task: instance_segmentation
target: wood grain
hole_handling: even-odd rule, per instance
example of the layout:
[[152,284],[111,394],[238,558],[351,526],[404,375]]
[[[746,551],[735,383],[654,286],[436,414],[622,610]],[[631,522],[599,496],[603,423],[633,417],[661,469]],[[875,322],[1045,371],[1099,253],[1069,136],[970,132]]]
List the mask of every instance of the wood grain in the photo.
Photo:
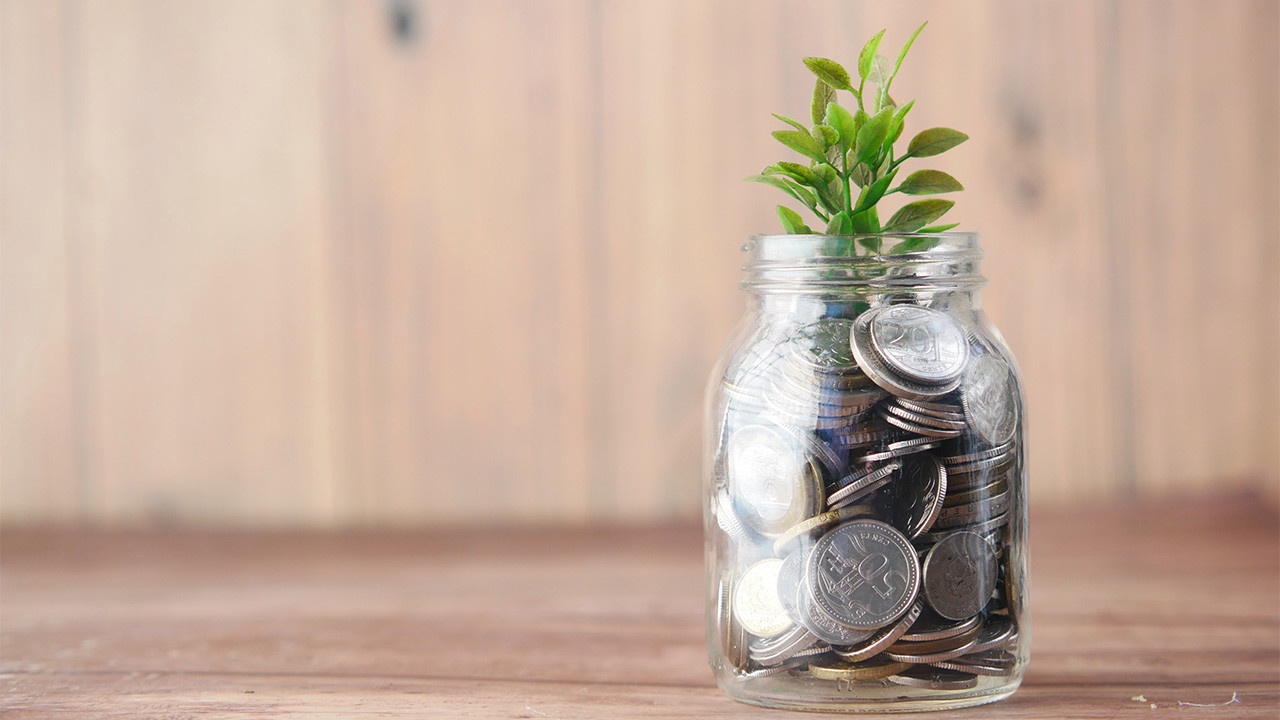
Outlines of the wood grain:
[[954,215],[984,236],[987,310],[1020,358],[1028,393],[1033,502],[1054,504],[1246,487],[1280,499],[1280,108],[1280,8],[1269,0],[1088,2],[699,2],[614,0],[253,4],[2,0],[0,13],[0,519],[118,524],[323,525],[690,520],[698,514],[702,385],[742,309],[737,245],[750,234],[775,229],[773,190],[739,180],[780,157],[770,111],[804,116],[811,87],[798,57],[816,54],[851,60],[861,38],[882,27],[895,48],[923,18],[931,21],[896,85],[900,99],[919,98],[912,126],[957,125],[974,139],[936,163],[966,183]]
[[[4,600],[0,612],[0,707],[12,718],[159,716],[277,717],[320,716],[535,717],[771,717],[719,696],[705,663],[700,534],[692,527],[329,533],[100,532],[9,529],[0,538]],[[1032,517],[1031,580],[1033,659],[1023,687],[1012,699],[983,709],[982,717],[1185,717],[1189,713],[1238,718],[1273,718],[1280,705],[1280,515],[1275,507],[1247,498],[1219,498],[1036,513]],[[1178,703],[1224,703],[1235,695],[1239,702],[1216,708],[1181,707]]]

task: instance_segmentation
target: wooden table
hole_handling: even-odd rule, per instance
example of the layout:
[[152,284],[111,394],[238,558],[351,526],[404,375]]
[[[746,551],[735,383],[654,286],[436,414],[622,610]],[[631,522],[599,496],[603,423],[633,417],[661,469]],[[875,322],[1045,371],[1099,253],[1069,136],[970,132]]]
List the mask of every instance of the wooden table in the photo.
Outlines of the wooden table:
[[[7,529],[0,538],[0,713],[4,718],[387,717],[458,718],[779,718],[788,714],[736,704],[718,694],[704,661],[701,543],[696,527],[650,529],[299,533],[125,532]],[[1276,506],[1247,499],[1032,513],[1033,661],[1022,689],[1011,700],[962,714],[976,718],[1280,718],[1280,526]]]

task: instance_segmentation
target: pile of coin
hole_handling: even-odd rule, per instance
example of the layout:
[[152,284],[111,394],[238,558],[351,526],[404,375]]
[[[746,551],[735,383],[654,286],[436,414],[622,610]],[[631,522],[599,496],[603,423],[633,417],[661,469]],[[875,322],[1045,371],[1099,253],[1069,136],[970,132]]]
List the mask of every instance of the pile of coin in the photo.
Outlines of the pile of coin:
[[975,688],[981,676],[1011,676],[1018,661],[1019,580],[1012,580],[1009,518],[1020,512],[1020,399],[1012,368],[997,349],[941,310],[912,304],[890,304],[868,309],[855,318],[825,317],[803,325],[763,327],[724,375],[720,441],[715,451],[716,485],[712,511],[732,560],[723,574],[717,603],[722,656],[745,678],[789,673],[845,685],[890,683],[943,690]]

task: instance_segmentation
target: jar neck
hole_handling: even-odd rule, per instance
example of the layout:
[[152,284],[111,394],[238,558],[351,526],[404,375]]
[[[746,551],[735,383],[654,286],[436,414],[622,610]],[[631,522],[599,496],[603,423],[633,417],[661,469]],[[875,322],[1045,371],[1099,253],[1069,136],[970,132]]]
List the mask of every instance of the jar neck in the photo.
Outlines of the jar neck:
[[811,235],[756,235],[742,247],[747,254],[742,289],[762,300],[780,296],[815,297],[827,300],[878,298],[888,295],[917,296],[921,294],[965,295],[976,307],[977,293],[987,282],[980,272],[980,263],[983,256],[976,233],[930,233],[863,236]]

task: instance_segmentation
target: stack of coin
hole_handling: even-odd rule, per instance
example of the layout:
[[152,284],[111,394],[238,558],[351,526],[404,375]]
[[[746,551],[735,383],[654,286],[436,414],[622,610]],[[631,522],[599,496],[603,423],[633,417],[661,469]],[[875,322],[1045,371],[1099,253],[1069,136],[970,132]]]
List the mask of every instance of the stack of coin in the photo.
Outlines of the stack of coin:
[[714,461],[718,482],[711,509],[734,557],[718,596],[722,655],[745,679],[789,673],[846,685],[887,682],[946,690],[975,687],[981,677],[1013,674],[1017,661],[1017,614],[1009,606],[1007,533],[1002,532],[1017,509],[1021,452],[1017,435],[1020,402],[1009,364],[943,311],[908,304],[874,307],[852,320],[832,317],[785,329],[774,326],[759,334],[724,378],[722,436]]

